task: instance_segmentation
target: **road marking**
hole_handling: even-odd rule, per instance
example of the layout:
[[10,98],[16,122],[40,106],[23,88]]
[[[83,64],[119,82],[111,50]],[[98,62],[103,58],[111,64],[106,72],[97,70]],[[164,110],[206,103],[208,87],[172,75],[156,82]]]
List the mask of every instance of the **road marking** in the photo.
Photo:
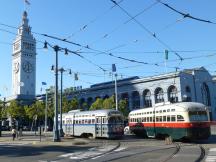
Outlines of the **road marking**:
[[216,148],[213,148],[209,149],[209,152],[207,157],[206,158],[205,162],[216,162]]
[[117,152],[120,151],[125,150],[127,147],[121,147],[115,150],[113,150]]
[[21,146],[29,144],[30,143],[0,143],[0,145],[9,146]]

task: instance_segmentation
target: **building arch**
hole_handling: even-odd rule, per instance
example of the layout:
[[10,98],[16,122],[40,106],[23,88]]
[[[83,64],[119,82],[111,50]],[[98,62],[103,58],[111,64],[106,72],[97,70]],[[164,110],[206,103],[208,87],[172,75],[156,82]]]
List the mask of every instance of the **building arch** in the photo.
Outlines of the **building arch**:
[[106,95],[102,98],[105,99],[109,98],[109,95]]
[[143,92],[143,95],[144,107],[148,108],[146,107],[152,107],[151,93],[149,89],[145,89]]
[[140,96],[138,91],[133,91],[132,94],[132,109],[136,109],[140,108]]
[[203,103],[204,104],[207,106],[211,106],[210,92],[209,89],[208,85],[204,82],[201,87],[201,91]]
[[159,103],[164,102],[164,93],[162,88],[160,87],[159,87],[155,89],[155,103]]
[[185,102],[191,102],[192,101],[191,94],[191,90],[190,86],[187,85],[185,88],[185,90],[186,94],[184,96],[183,94],[183,99],[181,99]]
[[85,102],[85,98],[81,98],[79,101],[79,107],[82,109],[84,109],[83,105]]
[[92,97],[88,97],[90,98],[87,98],[87,102],[88,108],[90,108],[93,102],[93,98]]
[[167,93],[168,91],[168,101],[170,101],[172,103],[178,102],[178,93],[177,88],[173,85],[172,85],[168,88]]

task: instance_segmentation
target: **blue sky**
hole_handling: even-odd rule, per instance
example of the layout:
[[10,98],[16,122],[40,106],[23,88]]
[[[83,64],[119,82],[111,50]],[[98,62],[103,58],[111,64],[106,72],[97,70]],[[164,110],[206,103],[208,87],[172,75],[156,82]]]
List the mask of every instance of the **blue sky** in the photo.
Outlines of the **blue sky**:
[[[124,78],[132,76],[138,76],[142,77],[160,74],[167,72],[175,71],[174,67],[178,67],[181,69],[204,66],[211,74],[215,74],[216,62],[216,25],[197,21],[187,18],[183,19],[181,15],[156,2],[156,0],[116,0],[123,9],[133,16],[147,8],[150,8],[135,18],[142,25],[139,25],[133,21],[126,22],[130,19],[118,6],[111,8],[114,4],[109,0],[40,0],[29,0],[31,4],[27,8],[29,23],[32,28],[32,31],[68,39],[83,46],[89,46],[92,50],[84,48],[80,50],[82,56],[92,62],[91,63],[73,54],[66,56],[62,53],[59,54],[59,66],[77,72],[79,77],[79,81],[74,81],[74,75],[71,76],[66,73],[64,75],[64,88],[75,86],[89,87],[92,84],[112,80],[110,73],[112,64],[116,64],[118,74],[118,78]],[[53,50],[44,51],[42,42],[46,41],[53,45],[57,45],[75,51],[80,49],[80,47],[67,43],[33,34],[37,41],[37,86],[36,90],[39,95],[42,81],[47,82],[48,86],[54,85],[54,75],[50,69],[55,60],[55,55]],[[3,97],[11,95],[11,91],[12,83],[11,79],[12,73],[11,65],[12,53],[12,43],[16,36],[1,30],[6,30],[14,33],[18,33],[15,29],[0,25],[0,93]],[[161,0],[178,10],[199,18],[216,22],[216,13],[215,11],[216,1],[212,0],[178,0],[174,1],[168,0]],[[23,0],[0,0],[0,24],[5,24],[16,27],[20,26],[23,11],[25,10]],[[109,53],[124,58],[131,59],[147,63],[147,65],[115,58],[107,55]],[[148,29],[151,33],[155,33],[157,38],[169,46],[171,48],[166,47],[148,33],[144,28]],[[165,68],[164,50],[169,49],[169,60],[167,62],[167,68]],[[183,58],[191,57],[193,59],[184,59],[182,62],[171,50],[176,51]],[[101,71],[97,66],[104,68],[106,72]],[[160,66],[148,65],[158,63]],[[106,54],[96,51],[107,51]],[[81,29],[86,25],[85,29]],[[148,7],[154,4],[151,8]],[[199,56],[203,57],[197,58]]]

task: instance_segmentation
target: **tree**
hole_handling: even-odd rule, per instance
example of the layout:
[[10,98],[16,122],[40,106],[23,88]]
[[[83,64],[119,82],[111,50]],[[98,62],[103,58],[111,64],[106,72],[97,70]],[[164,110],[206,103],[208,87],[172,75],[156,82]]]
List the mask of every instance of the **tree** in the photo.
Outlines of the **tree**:
[[44,117],[45,113],[45,107],[44,103],[40,101],[36,101],[36,102],[32,104],[32,105],[28,107],[27,105],[25,108],[25,109],[27,116],[31,119],[37,118],[42,119]]
[[118,104],[118,110],[122,112],[125,118],[126,117],[127,117],[129,113],[129,111],[127,107],[129,106],[127,106],[128,104],[126,99],[121,99]]
[[9,115],[10,116],[15,119],[23,118],[25,116],[25,112],[23,107],[19,105],[17,101],[16,100],[12,100],[14,101],[11,101],[7,109],[7,111]]
[[90,110],[95,110],[103,108],[103,99],[99,98],[98,97],[94,103],[93,102],[90,108]]
[[70,110],[75,110],[79,108],[79,103],[77,98],[73,98],[70,102],[69,106],[70,104]]
[[45,112],[45,106],[44,102],[40,101],[37,101],[30,106],[26,106],[24,107],[26,114],[32,122],[32,126],[33,126],[34,121],[36,126],[37,120],[39,120],[39,124],[42,124],[40,123],[43,118],[44,118]]
[[67,96],[63,96],[62,101],[62,112],[64,113],[68,113],[66,112],[70,111],[70,101],[65,97]]
[[84,110],[88,110],[88,105],[85,101],[83,104],[82,102],[81,109]]
[[104,100],[103,101],[103,108],[106,109],[112,109],[116,107],[115,100],[114,101],[114,96],[110,96],[112,97],[107,98]]

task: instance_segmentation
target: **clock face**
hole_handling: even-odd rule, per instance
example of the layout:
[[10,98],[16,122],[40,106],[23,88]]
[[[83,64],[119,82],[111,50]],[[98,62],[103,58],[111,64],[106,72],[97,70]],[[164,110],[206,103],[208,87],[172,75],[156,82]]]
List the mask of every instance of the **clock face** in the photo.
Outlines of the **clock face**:
[[23,70],[28,73],[31,73],[33,70],[33,66],[30,62],[26,61],[23,63]]
[[16,62],[14,65],[14,69],[15,73],[18,73],[19,71],[19,62]]

